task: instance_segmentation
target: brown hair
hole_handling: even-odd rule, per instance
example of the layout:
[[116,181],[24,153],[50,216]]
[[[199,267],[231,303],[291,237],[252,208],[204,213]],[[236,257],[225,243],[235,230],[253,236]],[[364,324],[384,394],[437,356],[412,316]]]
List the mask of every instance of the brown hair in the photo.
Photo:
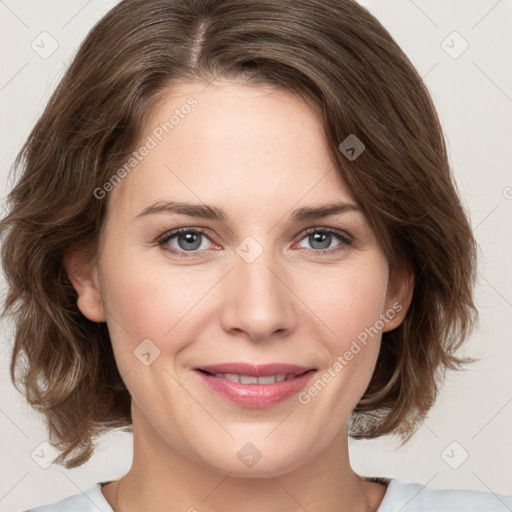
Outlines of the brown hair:
[[[1,255],[8,286],[4,315],[9,311],[15,322],[15,339],[10,370],[15,388],[22,386],[28,402],[45,415],[51,442],[62,451],[56,462],[72,469],[92,457],[95,436],[114,428],[131,429],[130,396],[118,372],[106,324],[91,322],[77,308],[77,295],[63,268],[63,251],[75,244],[90,244],[93,259],[97,254],[99,236],[105,219],[107,201],[97,199],[94,194],[130,156],[153,106],[171,85],[189,80],[209,82],[216,77],[275,86],[312,100],[322,115],[326,136],[345,178],[379,240],[393,272],[411,268],[416,281],[411,305],[400,327],[384,334],[375,371],[367,390],[353,412],[350,436],[366,439],[394,432],[407,441],[434,403],[445,369],[458,369],[471,359],[454,355],[478,317],[472,296],[476,270],[476,245],[453,180],[439,120],[426,87],[409,60],[382,25],[368,11],[352,0],[122,0],[91,29],[12,166],[23,171],[8,198],[8,214],[0,223],[0,233],[4,241]],[[364,152],[353,161],[336,149],[351,133],[365,144]]]

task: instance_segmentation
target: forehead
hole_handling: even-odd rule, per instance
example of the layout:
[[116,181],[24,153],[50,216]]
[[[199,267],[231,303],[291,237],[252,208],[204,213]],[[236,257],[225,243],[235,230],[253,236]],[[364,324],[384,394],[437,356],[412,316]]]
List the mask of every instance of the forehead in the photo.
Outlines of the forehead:
[[192,201],[218,205],[241,216],[248,211],[278,211],[304,202],[309,203],[332,202],[341,200],[355,202],[338,169],[339,164],[333,156],[325,137],[322,122],[310,106],[299,96],[267,86],[257,86],[226,82],[217,82],[213,84],[195,83],[180,84],[168,89],[151,111],[144,126],[136,148],[151,147],[130,172],[114,189],[109,199],[115,203],[115,209],[133,215],[152,202],[159,200]]

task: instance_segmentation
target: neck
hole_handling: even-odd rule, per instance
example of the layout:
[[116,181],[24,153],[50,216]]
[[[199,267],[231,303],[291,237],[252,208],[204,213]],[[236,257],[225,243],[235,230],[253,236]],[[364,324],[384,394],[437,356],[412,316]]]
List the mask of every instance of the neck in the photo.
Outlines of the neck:
[[203,512],[240,512],[260,512],[264,510],[323,512],[359,511],[364,512],[375,509],[373,496],[369,499],[367,495],[370,488],[352,469],[349,461],[347,432],[345,427],[321,452],[309,459],[305,453],[303,463],[288,472],[267,472],[262,476],[247,477],[224,473],[184,454],[163,439],[146,421],[137,407],[132,407],[134,442],[134,455],[131,470],[119,481],[114,482],[108,492],[104,492],[116,512],[138,512],[144,510],[167,512],[171,506],[173,510],[199,510]]

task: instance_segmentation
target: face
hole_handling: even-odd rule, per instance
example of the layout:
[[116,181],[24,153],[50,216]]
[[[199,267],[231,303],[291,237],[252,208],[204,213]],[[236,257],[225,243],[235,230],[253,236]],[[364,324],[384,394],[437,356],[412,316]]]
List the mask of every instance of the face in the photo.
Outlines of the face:
[[[347,419],[369,383],[378,355],[382,331],[394,329],[404,317],[411,291],[404,282],[390,282],[387,262],[357,203],[343,179],[323,134],[321,122],[301,98],[266,87],[219,82],[212,85],[186,83],[172,89],[151,114],[137,148],[152,146],[129,173],[108,194],[108,217],[104,226],[97,267],[71,278],[79,294],[78,306],[90,320],[107,322],[118,367],[132,397],[135,435],[139,432],[203,465],[240,476],[277,475],[293,469],[326,450],[336,437],[343,434]],[[284,382],[258,381],[222,375],[210,376],[200,369],[226,363],[245,363],[253,367],[213,369],[212,373],[254,374],[266,364],[297,365],[300,369],[263,367],[263,374],[291,373]],[[344,205],[329,216],[297,216],[297,212],[333,204]],[[239,463],[247,454],[262,458],[254,466]],[[169,204],[188,203],[201,208],[173,209]],[[66,261],[70,270],[79,257],[76,253]],[[175,113],[172,129],[161,129]]]

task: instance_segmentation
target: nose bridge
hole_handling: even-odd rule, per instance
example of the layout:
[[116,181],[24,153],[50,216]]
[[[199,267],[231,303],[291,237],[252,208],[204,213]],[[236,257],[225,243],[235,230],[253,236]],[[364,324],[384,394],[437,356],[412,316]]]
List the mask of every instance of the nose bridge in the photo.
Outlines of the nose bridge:
[[230,277],[231,299],[227,305],[225,328],[230,329],[236,328],[246,331],[252,338],[259,337],[264,338],[271,335],[275,330],[286,330],[290,328],[292,319],[291,294],[281,279],[285,280],[276,253],[272,247],[266,247],[252,236],[248,236],[237,247],[233,270]]
[[240,287],[244,295],[253,294],[252,298],[267,301],[272,297],[277,300],[282,291],[282,284],[276,276],[277,273],[275,269],[279,266],[275,251],[267,243],[264,248],[263,243],[252,236],[248,236],[239,245],[236,250],[238,258],[235,258],[235,271],[236,279],[240,281]]

